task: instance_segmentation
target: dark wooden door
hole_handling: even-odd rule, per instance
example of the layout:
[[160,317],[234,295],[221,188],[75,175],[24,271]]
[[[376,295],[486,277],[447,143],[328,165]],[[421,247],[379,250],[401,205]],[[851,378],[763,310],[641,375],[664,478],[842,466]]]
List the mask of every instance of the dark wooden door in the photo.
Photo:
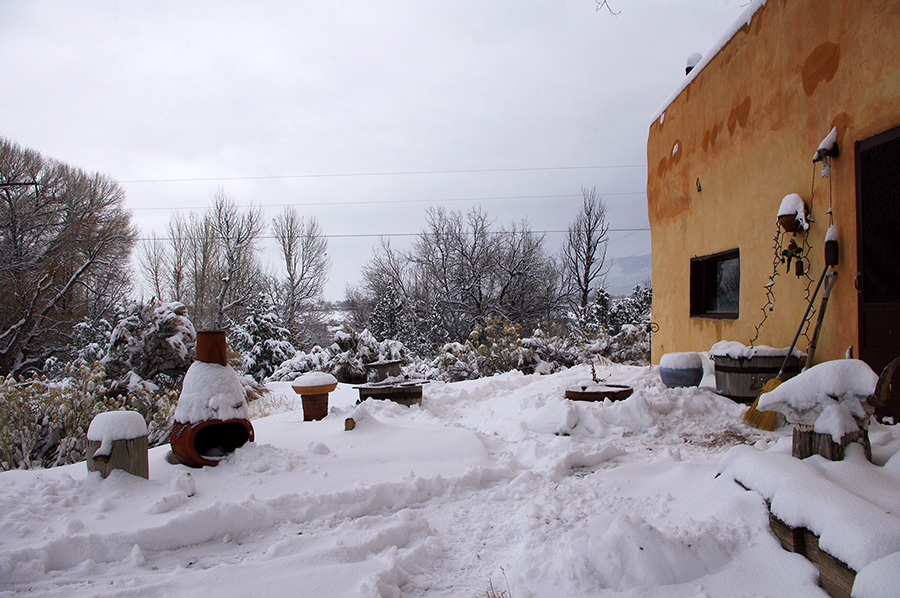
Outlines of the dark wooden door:
[[[859,356],[879,374],[885,365],[900,354],[900,126],[856,144],[857,229],[859,254],[857,285],[859,292]],[[891,390],[891,404],[878,413],[882,416],[892,416],[895,422],[900,423],[900,375],[897,375]]]

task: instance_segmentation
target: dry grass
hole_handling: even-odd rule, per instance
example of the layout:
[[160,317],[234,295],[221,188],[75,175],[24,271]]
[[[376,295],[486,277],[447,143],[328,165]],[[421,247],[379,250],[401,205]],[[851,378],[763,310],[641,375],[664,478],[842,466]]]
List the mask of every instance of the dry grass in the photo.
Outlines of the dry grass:
[[248,402],[249,415],[251,420],[255,420],[272,414],[283,409],[289,409],[293,405],[283,395],[271,392],[258,399]]
[[485,591],[485,598],[512,598],[511,592],[509,588],[508,580],[504,569],[501,566],[501,571],[503,575],[506,586],[505,590],[498,591],[494,589],[493,584],[491,579],[489,577],[489,589]]

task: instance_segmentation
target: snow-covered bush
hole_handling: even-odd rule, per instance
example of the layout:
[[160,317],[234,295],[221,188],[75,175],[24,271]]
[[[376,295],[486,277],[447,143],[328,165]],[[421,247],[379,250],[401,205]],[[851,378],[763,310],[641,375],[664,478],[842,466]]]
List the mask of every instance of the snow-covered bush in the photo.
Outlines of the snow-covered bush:
[[639,325],[627,324],[623,326],[618,334],[608,339],[600,354],[615,363],[634,365],[645,365],[649,363],[650,355],[650,328],[649,320],[644,324]]
[[333,344],[326,348],[315,346],[309,352],[299,351],[290,359],[282,363],[268,379],[275,381],[291,381],[307,371],[320,371],[332,374],[341,382],[352,383],[361,383],[367,380],[369,373],[365,367],[366,363],[389,360],[409,361],[409,353],[403,344],[395,340],[386,340],[379,342],[367,329],[357,333],[346,326],[342,331],[336,332]]
[[241,356],[240,369],[257,381],[261,381],[272,374],[278,365],[294,356],[296,349],[290,341],[291,333],[281,321],[273,304],[261,300],[256,303],[242,322],[230,325],[229,335],[232,346]]
[[124,408],[125,398],[111,394],[105,384],[105,376],[102,366],[82,364],[78,367],[71,365],[66,368],[71,378],[58,382],[52,382],[47,378],[36,374],[24,380],[10,376],[0,379],[0,470],[36,467],[48,467],[75,462],[84,459],[87,429],[93,416],[100,412]]
[[114,389],[121,394],[131,394],[134,404],[130,406],[148,418],[154,411],[154,395],[161,389],[168,391],[178,391],[185,373],[192,362],[196,343],[196,333],[183,304],[176,302],[160,304],[154,301],[150,303],[134,303],[129,306],[112,331],[109,346],[101,361]]
[[441,352],[431,361],[429,371],[430,377],[448,381],[457,381],[476,378],[514,370],[528,374],[535,373],[550,373],[576,364],[580,353],[567,340],[545,334],[538,328],[531,337],[521,338],[521,326],[503,321],[498,318],[489,318],[484,326],[476,326],[466,343],[446,343]]
[[[0,470],[36,467],[51,467],[85,460],[86,436],[91,420],[98,413],[129,408],[135,401],[135,396],[120,394],[106,377],[103,365],[99,362],[66,366],[66,376],[59,380],[51,380],[44,376],[34,375],[28,379],[9,376],[0,380]],[[156,392],[150,397],[151,409],[147,419],[150,444],[155,445],[167,440],[171,426],[167,424],[174,410],[178,395],[175,391]]]

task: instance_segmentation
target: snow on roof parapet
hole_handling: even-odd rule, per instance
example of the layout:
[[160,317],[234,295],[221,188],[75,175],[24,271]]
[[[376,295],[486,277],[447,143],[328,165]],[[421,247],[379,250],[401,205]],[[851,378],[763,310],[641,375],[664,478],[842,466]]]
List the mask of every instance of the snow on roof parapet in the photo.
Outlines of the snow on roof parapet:
[[765,5],[767,0],[751,0],[742,14],[709,51],[698,61],[684,78],[678,87],[655,113],[652,120],[658,119],[669,106],[694,79],[717,54],[734,36],[739,30],[750,23],[754,15],[761,7]]
[[176,407],[175,420],[184,423],[194,423],[211,420],[249,419],[249,413],[245,398],[245,390],[238,375],[231,367],[218,364],[195,361],[188,370],[183,381],[182,390]]

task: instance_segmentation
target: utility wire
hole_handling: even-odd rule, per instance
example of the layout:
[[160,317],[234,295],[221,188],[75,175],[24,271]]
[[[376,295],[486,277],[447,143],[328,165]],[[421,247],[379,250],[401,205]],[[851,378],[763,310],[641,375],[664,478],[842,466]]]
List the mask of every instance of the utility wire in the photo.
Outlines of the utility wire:
[[[374,200],[332,201],[296,202],[258,205],[254,204],[243,204],[237,207],[246,208],[252,207],[269,208],[325,206],[394,204],[435,203],[463,202],[468,201],[480,201],[546,199],[582,198],[582,194],[562,194],[558,195],[499,196],[455,198],[418,199],[396,199]],[[200,210],[205,209],[209,206],[181,206],[177,207],[150,206],[129,208],[134,211],[167,211]],[[614,193],[602,193],[602,197],[615,196],[643,196],[646,192],[618,192]]]
[[585,170],[639,168],[646,169],[646,164],[627,164],[619,165],[573,166],[472,169],[416,171],[395,171],[344,173],[316,173],[306,174],[215,177],[199,177],[117,180],[121,184],[172,183],[199,182],[234,181],[265,180],[275,180],[321,178],[377,177],[394,176],[491,173],[534,172],[561,170]]
[[[319,235],[323,238],[330,239],[334,238],[338,239],[355,238],[376,238],[385,237],[389,238],[408,237],[417,237],[424,233],[417,232],[415,233],[371,233],[325,234]],[[647,232],[651,230],[648,226],[641,228],[609,228],[608,232],[616,233],[625,232],[630,234],[625,237],[638,232]],[[138,241],[168,241],[172,239],[167,236],[152,236],[139,238]],[[537,231],[531,230],[531,234],[563,234],[568,232],[568,230],[545,230]],[[522,231],[491,231],[489,234],[499,235],[504,234],[521,234]],[[260,235],[257,239],[275,239],[275,235]],[[609,240],[609,242],[614,242],[622,239]],[[463,234],[469,235],[473,233],[467,232]]]

